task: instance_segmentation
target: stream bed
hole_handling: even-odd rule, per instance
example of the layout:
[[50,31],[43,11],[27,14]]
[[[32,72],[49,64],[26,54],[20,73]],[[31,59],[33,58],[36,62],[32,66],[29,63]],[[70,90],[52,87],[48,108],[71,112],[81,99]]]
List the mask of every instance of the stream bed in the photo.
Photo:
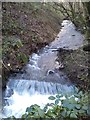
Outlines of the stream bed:
[[57,36],[57,38],[48,46],[47,46],[40,50],[36,53],[34,53],[30,56],[28,64],[22,69],[20,73],[15,74],[10,77],[6,87],[4,98],[3,117],[4,118],[10,117],[11,116],[15,116],[16,118],[20,118],[25,112],[27,107],[31,106],[29,105],[37,104],[41,106],[42,109],[45,105],[46,104],[52,102],[47,98],[51,95],[55,95],[59,93],[67,94],[74,93],[74,89],[75,87],[70,81],[68,77],[65,73],[64,73],[59,69],[63,69],[64,66],[58,60],[58,56],[57,56],[59,48],[69,49],[73,49],[73,50],[77,49],[83,45],[84,38],[82,34],[77,31],[74,25],[71,21],[65,20],[62,23],[62,28]]

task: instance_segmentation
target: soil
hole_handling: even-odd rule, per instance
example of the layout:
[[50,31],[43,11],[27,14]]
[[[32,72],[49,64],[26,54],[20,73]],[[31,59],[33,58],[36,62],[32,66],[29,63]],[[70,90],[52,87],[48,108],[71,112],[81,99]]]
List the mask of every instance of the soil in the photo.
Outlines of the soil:
[[[47,11],[47,9],[43,8],[42,4],[40,5],[39,3],[39,8],[36,8],[35,4],[33,3],[2,3],[2,36],[3,34],[2,40],[3,54],[2,58],[3,62],[2,70],[3,88],[5,87],[7,81],[10,74],[14,72],[18,72],[26,63],[25,61],[25,64],[22,60],[18,59],[20,60],[17,59],[17,55],[21,54],[21,53],[27,56],[28,59],[33,52],[37,52],[38,49],[40,49],[48,44],[55,39],[56,36],[59,31],[60,27],[60,19],[54,16],[56,15],[51,11]],[[12,42],[18,39],[20,39],[21,43],[24,45],[18,48],[17,47],[12,45],[13,44]]]
[[90,84],[89,81],[88,70],[89,66],[88,59],[88,52],[84,51],[83,52],[83,47],[80,48],[76,50],[70,50],[60,49],[59,52],[58,57],[59,55],[59,61],[61,61],[64,67],[64,68],[61,70],[65,72],[71,81],[73,83],[78,87],[83,90],[86,91],[90,90],[89,89]]

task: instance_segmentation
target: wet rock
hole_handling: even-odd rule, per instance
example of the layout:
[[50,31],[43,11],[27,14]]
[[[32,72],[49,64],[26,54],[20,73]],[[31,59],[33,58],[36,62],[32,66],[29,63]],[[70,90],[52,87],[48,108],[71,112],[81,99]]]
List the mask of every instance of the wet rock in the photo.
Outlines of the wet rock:
[[88,45],[84,45],[83,48],[84,51],[90,52],[90,44],[86,44]]
[[64,69],[64,65],[62,63],[59,67],[59,71],[60,70]]
[[74,34],[71,36],[76,36]]
[[73,52],[73,50],[71,49],[60,48],[57,50],[61,53],[62,52]]
[[9,97],[14,93],[12,89],[8,88],[7,87],[6,96],[7,97]]
[[47,72],[47,75],[52,74],[54,74],[54,71],[50,70]]

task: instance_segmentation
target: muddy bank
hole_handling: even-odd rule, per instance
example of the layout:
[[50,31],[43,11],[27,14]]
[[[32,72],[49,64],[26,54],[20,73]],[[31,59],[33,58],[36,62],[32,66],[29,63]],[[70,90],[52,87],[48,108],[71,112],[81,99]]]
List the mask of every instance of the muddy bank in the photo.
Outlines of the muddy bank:
[[88,52],[83,51],[83,48],[80,48],[76,50],[70,50],[60,49],[58,54],[59,58],[59,61],[61,61],[64,67],[63,67],[62,71],[64,71],[73,83],[77,86],[84,90],[88,90],[89,85],[88,70]]

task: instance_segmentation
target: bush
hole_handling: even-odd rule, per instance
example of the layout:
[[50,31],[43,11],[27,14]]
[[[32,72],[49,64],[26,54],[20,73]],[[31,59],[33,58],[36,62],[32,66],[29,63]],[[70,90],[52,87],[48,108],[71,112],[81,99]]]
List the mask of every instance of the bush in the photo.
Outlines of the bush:
[[[65,96],[62,94],[58,94],[55,96],[51,96],[47,99],[54,101],[54,103],[47,103],[43,109],[39,108],[41,107],[37,105],[38,104],[32,105],[26,109],[26,113],[23,115],[22,115],[21,119],[30,120],[34,118],[37,118],[41,120],[42,119],[47,119],[47,118],[51,119],[70,120],[79,119],[79,120],[84,117],[88,117],[86,116],[90,115],[89,111],[88,110],[88,93],[84,93],[81,91],[79,91],[76,87],[75,90],[75,94],[69,95],[66,94]],[[17,118],[13,117],[11,118],[15,119]]]

